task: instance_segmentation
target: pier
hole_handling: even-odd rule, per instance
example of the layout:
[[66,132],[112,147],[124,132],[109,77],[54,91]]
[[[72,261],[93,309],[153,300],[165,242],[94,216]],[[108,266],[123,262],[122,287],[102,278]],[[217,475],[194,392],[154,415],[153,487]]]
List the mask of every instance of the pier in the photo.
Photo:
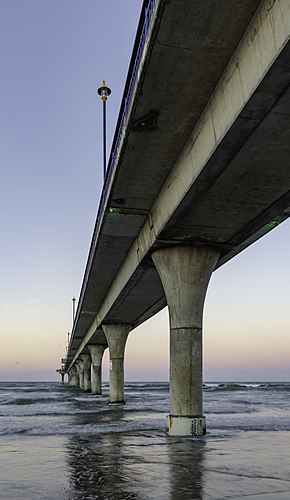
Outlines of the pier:
[[110,156],[107,167],[99,208],[67,353],[60,374],[68,374],[69,383],[97,395],[102,391],[101,370],[103,353],[108,347],[110,358],[110,404],[124,404],[124,356],[126,343],[136,327],[168,305],[170,321],[170,408],[167,425],[168,435],[203,435],[206,431],[206,420],[203,414],[202,320],[205,296],[212,273],[290,216],[290,43],[290,0],[253,0],[213,2],[209,0],[145,0],[143,5]]

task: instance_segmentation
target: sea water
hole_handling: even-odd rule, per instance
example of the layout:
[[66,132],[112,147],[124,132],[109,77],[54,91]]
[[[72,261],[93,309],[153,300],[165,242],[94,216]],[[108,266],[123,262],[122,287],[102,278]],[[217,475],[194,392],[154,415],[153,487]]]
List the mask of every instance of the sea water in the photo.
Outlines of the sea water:
[[44,499],[78,500],[82,499],[179,500],[186,499],[213,500],[251,498],[257,500],[290,500],[290,383],[208,383],[204,385],[204,413],[207,418],[207,435],[202,437],[168,437],[165,432],[166,418],[169,408],[169,383],[129,383],[125,384],[126,406],[108,406],[108,385],[105,383],[102,397],[85,394],[79,389],[58,383],[29,383],[1,382],[0,387],[0,498],[25,500]]

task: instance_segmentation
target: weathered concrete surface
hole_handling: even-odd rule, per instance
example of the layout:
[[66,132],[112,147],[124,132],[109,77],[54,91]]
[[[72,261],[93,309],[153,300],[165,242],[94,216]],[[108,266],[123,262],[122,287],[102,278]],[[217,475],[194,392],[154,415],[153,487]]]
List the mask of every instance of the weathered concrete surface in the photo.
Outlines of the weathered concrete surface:
[[110,358],[109,394],[109,404],[122,404],[125,402],[124,397],[124,359],[125,347],[128,335],[132,327],[126,324],[109,324],[107,325],[102,325],[106,336],[109,348]]
[[[220,254],[217,268],[290,215],[290,171],[288,165],[290,150],[290,69],[289,64],[290,0],[227,2],[172,0],[168,2],[157,2],[153,28],[148,43],[135,94],[134,104],[123,139],[122,148],[106,197],[97,239],[93,241],[68,354],[68,367],[85,350],[88,343],[106,343],[100,328],[102,323],[129,323],[136,326],[167,304],[159,277],[150,258],[151,252],[161,247],[179,244],[208,244],[218,249]],[[141,133],[137,122],[151,110],[155,111],[155,126]],[[170,71],[175,66],[179,71]]]
[[92,362],[92,367],[91,390],[91,394],[102,395],[102,361],[104,352],[107,346],[101,345],[87,345],[88,349],[90,353]]
[[[179,246],[159,249],[152,254],[152,258],[156,266],[163,285],[168,305],[170,322],[170,411],[168,433],[174,435],[199,434],[205,434],[205,419],[203,415],[203,370],[202,347],[202,328],[203,308],[206,292],[211,275],[219,256],[218,250],[204,246],[198,247]],[[177,419],[178,425],[174,425]],[[194,421],[199,423],[194,425]]]
[[78,375],[76,366],[73,366],[68,373],[68,383],[73,386],[78,386]]
[[76,363],[75,364],[76,368],[78,372],[78,385],[80,389],[83,389],[84,387],[84,369],[83,362],[79,357]]
[[91,390],[91,358],[90,354],[82,354],[81,358],[83,363],[82,370],[83,368],[83,388],[85,392],[90,392]]

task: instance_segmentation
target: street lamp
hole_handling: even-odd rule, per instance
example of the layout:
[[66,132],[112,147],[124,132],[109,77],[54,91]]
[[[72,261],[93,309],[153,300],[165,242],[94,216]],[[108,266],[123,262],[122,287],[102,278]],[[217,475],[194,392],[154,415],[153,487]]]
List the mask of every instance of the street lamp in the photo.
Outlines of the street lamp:
[[75,305],[76,299],[74,296],[72,299],[72,315],[73,323],[74,325],[75,313]]
[[105,180],[106,170],[106,102],[108,97],[111,93],[111,89],[106,86],[106,83],[104,79],[102,85],[97,91],[98,93],[101,97],[102,102],[103,100],[103,174]]

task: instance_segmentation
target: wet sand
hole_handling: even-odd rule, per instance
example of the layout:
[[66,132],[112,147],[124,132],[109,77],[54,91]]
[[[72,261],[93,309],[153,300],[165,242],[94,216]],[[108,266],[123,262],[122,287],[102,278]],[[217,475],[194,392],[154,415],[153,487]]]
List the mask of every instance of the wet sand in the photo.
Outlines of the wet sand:
[[290,500],[290,383],[207,383],[204,393],[205,413],[207,417],[207,435],[201,438],[168,437],[165,433],[169,391],[168,383],[130,383],[126,385],[127,405],[118,407],[108,407],[108,388],[106,384],[103,396],[95,397],[73,388],[52,383],[0,383],[0,499],[5,500],[167,500],[238,500],[250,498],[254,500]]
[[243,431],[229,437],[208,435],[203,438],[170,438],[159,432],[126,435],[115,433],[99,435],[51,436],[20,436],[17,440],[7,437],[1,439],[0,499],[18,499],[25,500],[44,499],[49,500],[110,499],[171,500],[188,499],[213,500],[251,498],[258,500],[290,500],[289,456],[290,432],[259,432]]

